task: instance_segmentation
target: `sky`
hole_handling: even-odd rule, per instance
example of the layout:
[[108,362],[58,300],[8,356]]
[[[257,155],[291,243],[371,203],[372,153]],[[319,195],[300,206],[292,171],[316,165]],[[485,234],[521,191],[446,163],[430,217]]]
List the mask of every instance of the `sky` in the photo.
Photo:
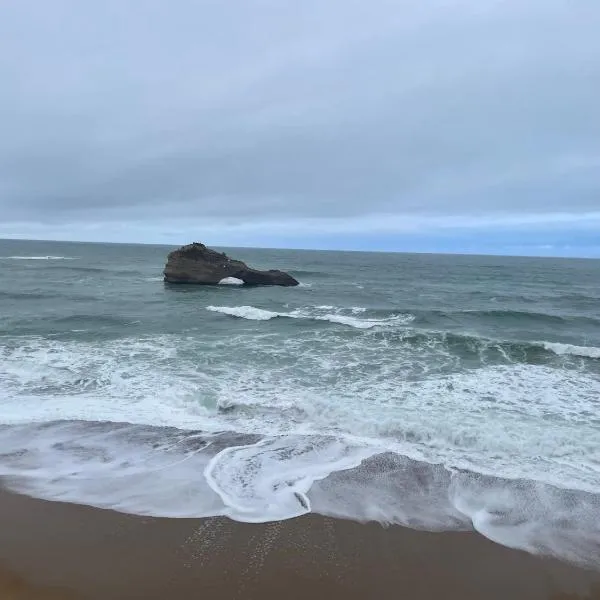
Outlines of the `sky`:
[[197,239],[211,245],[583,256],[600,257],[600,4],[595,0],[280,0],[105,0],[96,3],[77,0],[0,0],[0,238],[48,239],[183,244]]

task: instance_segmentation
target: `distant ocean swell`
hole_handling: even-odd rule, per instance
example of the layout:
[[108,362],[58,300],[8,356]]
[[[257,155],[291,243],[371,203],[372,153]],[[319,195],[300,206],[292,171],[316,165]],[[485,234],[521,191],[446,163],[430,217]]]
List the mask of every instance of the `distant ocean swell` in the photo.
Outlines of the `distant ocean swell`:
[[[600,347],[580,345],[540,340],[496,339],[479,335],[448,331],[434,328],[441,311],[417,311],[409,312],[369,309],[362,307],[309,306],[295,309],[271,310],[250,306],[209,306],[205,310],[229,317],[250,321],[293,320],[316,324],[320,323],[360,330],[370,331],[374,336],[382,335],[390,342],[410,346],[426,348],[438,347],[460,356],[479,355],[483,359],[483,353],[495,354],[498,361],[521,362],[538,362],[553,356],[576,357],[587,359],[600,359]],[[65,316],[50,316],[45,318],[45,323],[68,330],[69,326],[75,331],[80,327],[100,329],[111,328],[120,332],[122,328],[143,323],[142,319],[104,315],[90,312]],[[57,293],[45,293],[30,294],[0,291],[0,298],[17,301],[56,300],[68,295]],[[12,321],[10,328],[13,333],[22,327],[25,334],[30,327],[26,324]],[[71,302],[94,302],[94,296],[85,296],[70,298]],[[535,318],[543,319],[544,315],[539,314]]]

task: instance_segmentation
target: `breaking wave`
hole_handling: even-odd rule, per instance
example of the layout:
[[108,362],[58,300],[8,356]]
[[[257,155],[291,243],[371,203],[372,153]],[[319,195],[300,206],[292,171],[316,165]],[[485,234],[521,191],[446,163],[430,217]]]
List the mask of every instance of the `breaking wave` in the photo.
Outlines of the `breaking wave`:
[[549,351],[559,355],[567,355],[590,358],[600,359],[600,347],[580,346],[568,344],[549,342],[538,342],[536,343]]
[[529,480],[496,477],[422,461],[342,436],[292,435],[259,438],[233,433],[216,433],[105,422],[58,422],[0,428],[1,476],[14,490],[48,499],[86,504],[135,514],[176,518],[224,516],[243,522],[267,522],[292,518],[311,512],[346,519],[402,525],[428,531],[475,530],[499,544],[541,554],[550,555],[595,568],[600,558],[599,495]]
[[279,312],[262,309],[251,306],[238,306],[234,307],[220,306],[207,306],[206,310],[244,319],[259,321],[265,321],[277,318],[304,319],[318,321],[326,321],[331,323],[349,326],[358,329],[369,329],[377,327],[383,327],[410,323],[415,317],[410,314],[394,314],[384,319],[366,318],[359,318],[355,316],[365,311],[361,308],[356,307],[348,310],[352,314],[343,314],[343,309],[338,309],[338,312],[327,312],[335,307],[325,306],[315,307],[311,309],[298,309],[287,312]]
[[[50,340],[39,337],[0,338],[0,396],[5,399],[0,434],[0,475],[10,487],[35,496],[93,505],[139,514],[172,517],[228,516],[241,521],[268,521],[294,517],[309,511],[362,521],[373,520],[431,530],[476,529],[497,543],[586,563],[599,559],[600,451],[598,408],[600,381],[594,372],[554,368],[548,364],[513,362],[520,350],[503,341],[505,355],[496,354],[501,363],[480,361],[476,369],[446,370],[469,345],[493,346],[494,341],[432,332],[413,332],[400,328],[373,328],[360,335],[349,335],[341,328],[320,329],[287,338],[284,345],[275,344],[270,332],[197,338],[169,335],[103,341]],[[541,342],[521,345],[552,356],[594,354],[597,349]],[[306,309],[312,317],[336,314],[330,304]],[[235,307],[269,319],[280,315],[252,307]],[[341,316],[356,319],[370,313],[357,306]]]
[[0,479],[4,485],[33,496],[99,506],[136,514],[175,517],[225,516],[247,522],[287,519],[310,512],[362,521],[375,521],[430,530],[476,530],[498,543],[597,566],[600,562],[600,322],[596,305],[598,270],[592,263],[538,263],[539,273],[532,278],[530,262],[509,261],[501,269],[476,266],[485,259],[377,255],[257,254],[259,264],[281,266],[308,282],[302,289],[159,286],[166,249],[155,247],[8,245],[0,254],[31,254],[1,259],[0,324]]
[[418,347],[420,346],[432,348],[436,347],[443,348],[462,357],[470,355],[478,358],[485,363],[496,360],[501,361],[531,363],[545,362],[553,357],[593,359],[600,359],[600,348],[593,346],[585,346],[545,341],[504,340],[472,335],[432,330],[428,331],[406,328],[396,332],[398,342]]

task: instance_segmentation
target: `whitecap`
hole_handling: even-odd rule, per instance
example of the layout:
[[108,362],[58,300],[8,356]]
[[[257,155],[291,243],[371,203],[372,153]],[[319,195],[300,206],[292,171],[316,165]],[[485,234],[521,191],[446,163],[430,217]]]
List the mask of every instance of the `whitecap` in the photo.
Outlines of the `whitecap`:
[[227,307],[223,306],[207,306],[206,310],[244,319],[253,320],[269,320],[282,315],[280,313],[274,312],[249,306]]
[[309,317],[317,320],[324,321],[328,321],[332,323],[344,325],[359,329],[371,329],[375,327],[386,327],[407,324],[413,321],[415,317],[409,314],[401,315],[394,315],[386,319],[361,319],[352,316],[337,314],[327,314],[319,316]]
[[544,342],[537,342],[547,350],[559,355],[569,355],[588,358],[600,358],[600,348],[591,346],[580,346],[562,343]]
[[[408,314],[398,314],[382,319],[362,319],[355,316],[339,314],[339,312],[323,314],[310,309],[298,309],[288,312],[279,312],[266,310],[250,306],[229,307],[225,306],[209,306],[205,308],[212,312],[216,312],[235,317],[251,320],[264,321],[273,319],[278,317],[282,318],[301,319],[319,321],[326,321],[335,324],[344,325],[359,329],[371,329],[375,327],[387,327],[408,324],[414,320],[414,315]],[[331,307],[320,306],[316,310],[327,310]]]
[[338,439],[330,438],[289,436],[268,439],[246,446],[235,446],[224,449],[211,460],[204,472],[208,484],[222,499],[226,507],[225,514],[236,520],[246,522],[266,522],[292,518],[311,512],[310,500],[307,495],[314,482],[325,478],[333,472],[354,468],[374,453],[373,449],[354,447]]
[[241,279],[233,277],[225,277],[219,281],[219,285],[228,285],[233,286],[244,285],[245,282]]

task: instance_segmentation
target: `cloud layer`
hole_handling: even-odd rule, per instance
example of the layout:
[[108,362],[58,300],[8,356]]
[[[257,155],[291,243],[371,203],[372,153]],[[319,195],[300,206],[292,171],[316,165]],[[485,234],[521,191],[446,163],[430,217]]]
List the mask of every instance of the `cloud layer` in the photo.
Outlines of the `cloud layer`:
[[500,221],[545,226],[564,216],[566,223],[598,224],[600,185],[600,3],[543,0],[404,0],[275,2],[271,0],[182,0],[176,4],[160,1],[107,0],[100,3],[22,0],[0,5],[0,235],[60,235],[75,238],[95,229],[120,238],[124,228],[139,241],[169,241],[198,232],[218,242],[263,243],[277,227],[299,240],[309,231],[335,236],[340,230],[387,234],[417,227],[425,231]]

